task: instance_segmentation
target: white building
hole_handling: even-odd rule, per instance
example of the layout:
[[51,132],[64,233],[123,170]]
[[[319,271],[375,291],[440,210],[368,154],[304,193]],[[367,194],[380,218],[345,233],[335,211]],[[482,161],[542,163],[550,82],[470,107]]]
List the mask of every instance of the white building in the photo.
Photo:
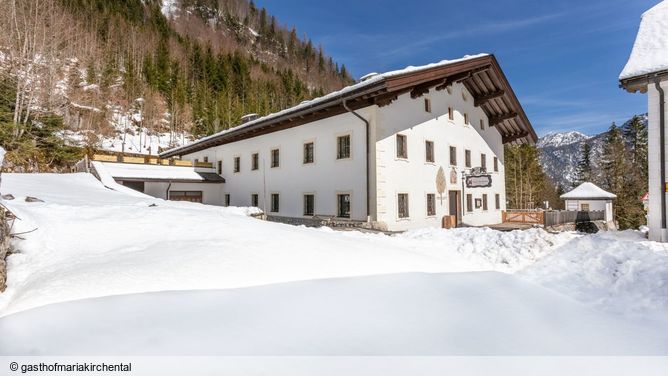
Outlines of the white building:
[[[365,222],[376,228],[395,231],[427,226],[440,227],[444,215],[454,215],[464,225],[483,225],[501,222],[501,211],[505,209],[503,147],[505,143],[535,142],[536,134],[493,55],[484,54],[366,77],[362,82],[280,112],[249,121],[239,126],[162,153],[161,158],[179,157],[190,160],[210,160],[226,180],[222,187],[222,205],[258,206],[274,219],[297,223],[307,223],[314,218],[328,217],[344,221]],[[478,176],[468,177],[470,187],[462,183],[462,173],[470,174],[475,167]]]
[[112,179],[117,183],[152,196],[168,200],[197,202],[219,206],[222,201],[222,184],[226,181],[213,169],[190,166],[159,165],[131,163],[92,161],[90,167],[93,173],[97,175],[103,183],[108,179]]
[[581,211],[585,212],[596,211],[603,211],[605,221],[610,222],[614,220],[613,211],[613,200],[617,195],[604,190],[592,183],[585,182],[574,189],[560,196],[565,202],[565,209],[569,211]]
[[665,104],[668,90],[668,1],[663,1],[646,12],[642,16],[639,30],[630,57],[619,78],[622,87],[631,92],[648,93],[648,136],[649,202],[648,220],[650,240],[668,242],[668,232],[666,222],[668,211],[666,203],[666,192],[668,188],[666,174],[666,119],[668,115],[668,109]]

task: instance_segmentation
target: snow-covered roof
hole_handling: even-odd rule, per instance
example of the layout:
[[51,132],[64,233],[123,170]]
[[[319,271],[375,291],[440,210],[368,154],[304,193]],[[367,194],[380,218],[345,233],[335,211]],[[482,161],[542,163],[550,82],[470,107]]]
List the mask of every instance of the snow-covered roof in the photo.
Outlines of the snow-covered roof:
[[[443,60],[439,62],[420,66],[409,66],[403,69],[372,75],[367,75],[365,80],[317,98],[303,102],[295,106],[247,122],[232,128],[201,138],[190,144],[174,148],[161,153],[161,157],[166,157],[185,154],[196,149],[195,145],[202,145],[234,134],[238,134],[250,128],[266,124],[292,114],[307,111],[314,110],[331,102],[338,101],[353,95],[369,94],[365,91],[370,91],[388,79],[452,65],[470,60],[479,59],[487,57],[495,61],[493,55],[482,53],[474,55],[467,55],[461,58],[450,60]],[[524,129],[526,133],[525,137],[536,139],[534,130],[526,119]],[[516,108],[511,109],[525,117],[522,108]],[[514,97],[507,101],[511,102],[516,101],[520,107],[513,93],[508,93]],[[505,76],[499,79],[505,82]],[[487,60],[484,64],[490,64]]]
[[589,182],[585,182],[580,185],[574,189],[560,196],[562,200],[563,199],[612,199],[618,197],[614,194],[606,191],[602,189],[594,184]]
[[664,0],[647,11],[642,15],[639,30],[629,59],[619,77],[620,81],[657,72],[668,70],[668,0]]
[[171,166],[143,164],[116,163],[110,162],[94,162],[98,165],[101,165],[109,175],[118,180],[128,179],[150,181],[173,181],[212,182],[224,182],[223,178],[214,173],[200,172],[196,171],[193,167],[181,166]]

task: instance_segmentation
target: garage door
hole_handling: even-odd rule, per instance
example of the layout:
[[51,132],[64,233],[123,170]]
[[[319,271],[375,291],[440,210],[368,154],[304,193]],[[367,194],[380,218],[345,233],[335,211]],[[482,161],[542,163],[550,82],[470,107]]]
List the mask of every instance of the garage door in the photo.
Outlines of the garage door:
[[169,191],[169,200],[176,201],[185,201],[196,202],[201,203],[203,195],[202,196],[202,191]]

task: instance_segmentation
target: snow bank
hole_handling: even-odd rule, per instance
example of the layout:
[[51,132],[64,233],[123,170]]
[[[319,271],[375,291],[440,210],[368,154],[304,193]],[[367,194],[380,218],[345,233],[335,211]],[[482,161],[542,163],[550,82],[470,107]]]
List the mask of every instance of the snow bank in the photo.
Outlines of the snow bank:
[[[0,295],[0,316],[50,303],[100,296],[155,291],[242,287],[299,280],[407,272],[448,272],[498,269],[513,270],[546,253],[556,241],[552,235],[540,231],[505,233],[482,229],[434,230],[391,236],[298,227],[257,220],[244,216],[258,209],[242,208],[224,208],[184,202],[170,202],[146,196],[133,196],[106,189],[89,174],[54,175],[48,174],[3,174],[3,193],[11,193],[18,199],[5,203],[22,219],[14,224],[17,232],[35,230],[14,245],[20,251],[9,258],[9,284],[5,294]],[[44,203],[26,203],[20,197],[30,195],[44,199]]]
[[668,333],[606,316],[554,292],[499,272],[435,274],[414,273],[308,281],[230,290],[164,292],[90,299],[47,306],[0,319],[0,355],[7,355],[358,355],[668,355]]
[[520,276],[595,306],[600,309],[632,316],[663,316],[665,320],[668,309],[668,245],[646,241],[642,233],[630,231],[619,233],[607,233],[580,237],[570,242],[535,264],[520,272]]
[[665,70],[668,70],[668,1],[663,1],[646,11],[642,16],[638,33],[629,59],[619,77],[620,80],[631,78]]

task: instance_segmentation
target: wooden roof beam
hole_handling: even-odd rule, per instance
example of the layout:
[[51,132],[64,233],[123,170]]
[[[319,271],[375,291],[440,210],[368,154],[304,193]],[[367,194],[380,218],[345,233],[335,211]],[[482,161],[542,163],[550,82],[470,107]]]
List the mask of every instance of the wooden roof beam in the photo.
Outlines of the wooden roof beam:
[[474,107],[478,107],[486,103],[490,100],[504,95],[505,94],[504,90],[496,90],[498,91],[491,92],[487,94],[474,98]]
[[511,135],[506,135],[502,136],[502,142],[503,144],[510,143],[529,136],[529,132],[524,131],[526,132],[523,132]]
[[503,122],[503,121],[517,117],[519,115],[515,112],[509,112],[511,113],[500,114],[489,118],[489,126],[495,126]]

